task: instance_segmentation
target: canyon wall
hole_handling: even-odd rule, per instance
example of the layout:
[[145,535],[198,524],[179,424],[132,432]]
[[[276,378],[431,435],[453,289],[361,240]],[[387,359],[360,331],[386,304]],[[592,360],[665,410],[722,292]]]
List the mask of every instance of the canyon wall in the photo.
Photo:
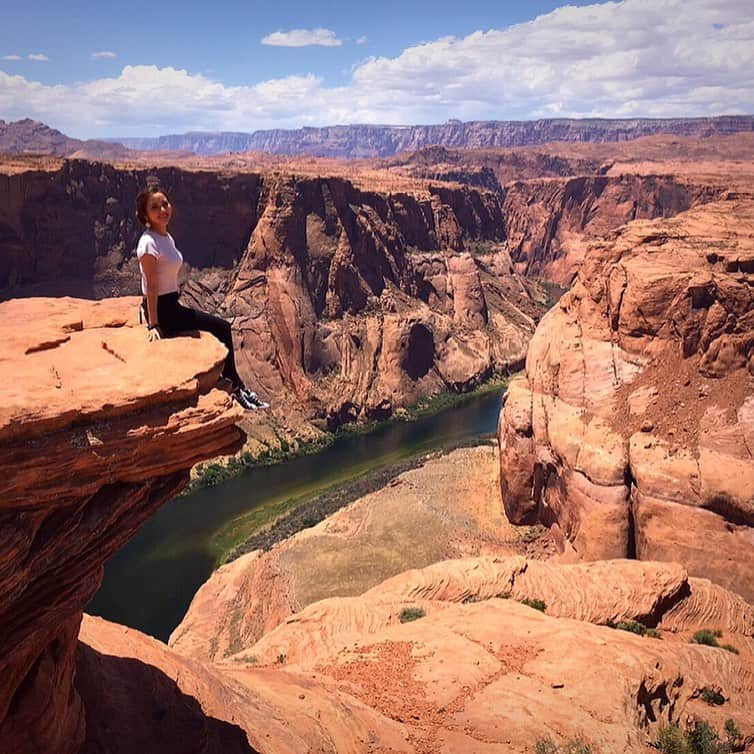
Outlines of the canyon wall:
[[5,752],[75,752],[84,738],[85,720],[81,700],[73,685],[77,637],[83,609],[100,585],[104,561],[121,547],[149,516],[187,484],[190,466],[201,460],[239,449],[243,436],[235,425],[239,412],[225,392],[216,389],[226,350],[210,336],[148,343],[143,329],[136,326],[136,298],[91,302],[63,298],[17,300],[0,304],[0,372],[3,400],[0,409],[0,529],[3,533],[0,560],[0,620],[3,639],[0,655],[0,749]]
[[444,124],[411,126],[345,125],[287,130],[258,131],[251,134],[218,132],[208,133],[199,132],[163,136],[155,138],[126,138],[118,140],[125,146],[141,150],[186,150],[202,154],[215,154],[231,151],[261,151],[279,154],[356,158],[361,157],[383,157],[431,145],[464,148],[525,146],[555,141],[596,142],[619,142],[659,133],[665,133],[700,138],[754,130],[754,115],[699,118],[635,119],[548,119],[533,121],[450,121]]
[[666,220],[632,222],[591,247],[573,287],[541,322],[528,349],[526,375],[512,382],[500,424],[501,478],[504,508],[513,522],[552,524],[582,559],[633,558],[681,561],[692,574],[702,575],[754,599],[754,342],[754,204],[749,199],[711,203]]
[[416,192],[379,193],[361,190],[342,178],[305,178],[273,173],[228,175],[174,169],[124,170],[85,161],[67,161],[60,170],[22,173],[0,177],[0,282],[5,296],[34,293],[109,295],[138,292],[138,268],[133,252],[140,230],[130,208],[138,188],[153,174],[170,192],[176,208],[171,230],[191,267],[182,291],[184,301],[233,319],[241,374],[276,402],[294,401],[311,418],[330,428],[351,420],[387,418],[397,408],[444,389],[467,390],[491,375],[522,365],[527,342],[546,304],[544,290],[514,273],[504,246],[504,224],[496,195],[460,186],[419,187]]
[[568,288],[579,269],[589,243],[631,220],[670,217],[695,205],[725,196],[729,192],[725,185],[715,182],[707,183],[666,175],[622,175],[618,176],[586,176],[561,179],[545,179],[514,182],[506,186],[502,210],[509,250],[516,270],[529,276],[544,277]]

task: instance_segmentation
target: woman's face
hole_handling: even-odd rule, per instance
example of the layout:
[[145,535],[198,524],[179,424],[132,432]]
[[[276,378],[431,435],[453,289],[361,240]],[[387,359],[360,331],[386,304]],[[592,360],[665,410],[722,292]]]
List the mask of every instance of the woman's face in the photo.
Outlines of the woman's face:
[[172,215],[172,205],[163,192],[157,192],[149,197],[146,207],[146,214],[151,227],[165,231]]

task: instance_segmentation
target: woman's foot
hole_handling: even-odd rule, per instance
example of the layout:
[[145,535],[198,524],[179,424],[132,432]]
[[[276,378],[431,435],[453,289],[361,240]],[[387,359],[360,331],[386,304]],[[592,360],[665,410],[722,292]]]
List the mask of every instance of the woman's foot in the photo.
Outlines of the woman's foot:
[[270,408],[270,404],[259,399],[256,393],[243,386],[241,386],[235,390],[233,394],[239,404],[246,410],[262,410]]

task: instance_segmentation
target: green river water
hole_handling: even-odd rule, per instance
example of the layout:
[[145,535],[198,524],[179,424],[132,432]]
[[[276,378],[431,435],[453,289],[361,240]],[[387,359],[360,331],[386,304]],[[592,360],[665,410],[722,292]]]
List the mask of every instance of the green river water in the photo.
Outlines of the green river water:
[[106,564],[103,585],[87,608],[87,612],[141,630],[164,641],[181,620],[195,592],[210,575],[228,547],[228,532],[233,530],[235,522],[266,506],[279,506],[290,499],[305,500],[336,486],[428,451],[452,447],[477,437],[495,432],[502,399],[502,390],[471,397],[461,403],[440,413],[410,422],[394,422],[379,426],[369,433],[341,437],[319,454],[301,457],[273,466],[248,469],[245,473],[218,486],[202,489],[183,497],[176,498],[161,508],[129,543]]

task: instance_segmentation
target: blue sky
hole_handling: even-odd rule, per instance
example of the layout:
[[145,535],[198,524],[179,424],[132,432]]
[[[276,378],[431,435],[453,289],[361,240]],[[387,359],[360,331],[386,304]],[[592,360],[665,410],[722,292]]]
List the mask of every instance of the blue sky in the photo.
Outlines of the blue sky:
[[431,123],[453,118],[470,119],[602,116],[606,117],[696,115],[754,111],[754,21],[748,0],[626,0],[605,3],[511,2],[386,1],[375,3],[233,2],[206,4],[153,2],[137,8],[89,2],[52,3],[29,0],[6,8],[0,28],[0,119],[33,117],[78,137],[149,135],[195,129],[234,130],[355,122]]

